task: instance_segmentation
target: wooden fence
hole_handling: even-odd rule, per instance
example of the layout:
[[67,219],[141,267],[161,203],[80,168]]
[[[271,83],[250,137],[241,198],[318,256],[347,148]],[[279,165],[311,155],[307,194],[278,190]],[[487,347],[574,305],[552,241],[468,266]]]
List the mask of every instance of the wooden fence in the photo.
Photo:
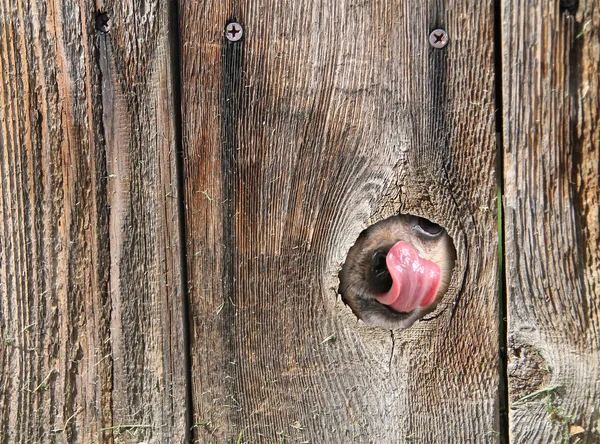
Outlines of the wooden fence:
[[[0,12],[0,443],[45,443],[294,442],[333,443],[600,442],[600,5],[598,1],[516,0],[449,1],[317,0],[167,2],[2,0]],[[439,221],[452,237],[458,253],[450,290],[435,315],[402,332],[366,326],[337,297],[338,273],[349,248],[367,225],[400,211]],[[450,43],[440,50],[429,45],[429,33],[438,27],[447,31]],[[223,35],[232,20],[241,24],[243,37],[233,43]]]

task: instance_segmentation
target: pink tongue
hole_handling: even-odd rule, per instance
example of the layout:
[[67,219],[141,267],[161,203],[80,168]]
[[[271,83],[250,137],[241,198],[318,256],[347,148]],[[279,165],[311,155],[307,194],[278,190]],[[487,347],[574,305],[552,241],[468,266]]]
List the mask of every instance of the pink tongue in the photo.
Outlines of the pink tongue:
[[396,311],[406,313],[415,309],[419,306],[425,307],[434,301],[440,283],[441,273],[439,267],[434,263],[419,256],[415,248],[406,242],[398,241],[387,254],[386,261],[393,283],[391,288],[387,293],[376,296],[378,301]]

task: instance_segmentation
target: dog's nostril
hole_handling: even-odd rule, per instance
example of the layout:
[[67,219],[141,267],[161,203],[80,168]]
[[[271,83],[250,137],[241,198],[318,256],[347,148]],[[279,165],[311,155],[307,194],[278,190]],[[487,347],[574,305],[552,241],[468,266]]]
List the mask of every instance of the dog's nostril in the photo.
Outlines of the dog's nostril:
[[369,283],[373,292],[377,294],[385,293],[389,291],[392,285],[392,279],[387,267],[386,261],[387,251],[378,250],[373,253],[371,260],[371,266],[369,279]]
[[380,250],[373,252],[371,264],[371,270],[375,273],[379,273],[383,271],[387,271],[386,260],[387,252]]

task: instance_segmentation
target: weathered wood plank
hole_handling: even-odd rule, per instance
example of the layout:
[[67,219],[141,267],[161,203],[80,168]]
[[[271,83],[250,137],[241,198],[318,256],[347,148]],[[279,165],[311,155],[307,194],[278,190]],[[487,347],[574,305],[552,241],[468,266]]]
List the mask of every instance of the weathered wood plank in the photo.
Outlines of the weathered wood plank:
[[112,300],[111,329],[117,337],[112,348],[115,375],[113,379],[113,425],[139,424],[144,427],[117,429],[119,441],[142,442],[181,442],[187,434],[185,395],[185,357],[182,315],[182,294],[176,152],[175,106],[179,106],[173,88],[173,53],[177,44],[170,29],[172,3],[149,1],[142,4],[138,2],[117,2],[105,6],[112,17],[113,23],[110,33],[98,36],[102,89],[108,179],[108,203],[110,207],[111,268],[110,285]]
[[185,381],[181,305],[181,276],[175,161],[176,157],[168,6],[156,2],[103,4],[112,18],[110,34],[100,34],[94,29],[97,11],[94,2],[18,1],[0,2],[0,169],[0,418],[1,442],[181,442],[185,435]]
[[[508,303],[510,426],[511,441],[516,443],[568,441],[572,433],[571,442],[600,442],[599,386],[600,370],[599,336],[600,278],[599,182],[600,100],[599,92],[600,74],[600,9],[597,1],[581,1],[575,16],[560,10],[559,2],[521,1],[504,0],[502,14],[502,32],[504,127],[504,196],[506,239],[506,279]],[[522,399],[541,389],[541,394]]]
[[[498,437],[498,336],[493,101],[493,2],[350,2],[305,0],[296,2],[182,2],[181,16],[186,218],[192,322],[192,347],[195,438],[200,442],[289,440],[295,442],[493,442]],[[364,327],[336,297],[337,274],[348,250],[367,224],[400,211],[425,216],[445,226],[455,241],[458,256],[452,287],[436,318],[400,333]],[[233,18],[245,25],[245,40],[233,44],[223,38],[224,26]],[[430,48],[427,35],[438,26],[448,30],[451,42],[443,51]]]

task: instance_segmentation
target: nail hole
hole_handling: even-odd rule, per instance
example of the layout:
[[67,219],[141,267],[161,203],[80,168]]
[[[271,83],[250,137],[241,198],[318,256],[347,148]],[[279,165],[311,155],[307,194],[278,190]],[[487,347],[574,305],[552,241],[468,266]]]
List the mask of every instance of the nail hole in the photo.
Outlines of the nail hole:
[[111,19],[107,12],[100,12],[96,17],[96,30],[100,32],[106,33],[110,31],[111,25]]

